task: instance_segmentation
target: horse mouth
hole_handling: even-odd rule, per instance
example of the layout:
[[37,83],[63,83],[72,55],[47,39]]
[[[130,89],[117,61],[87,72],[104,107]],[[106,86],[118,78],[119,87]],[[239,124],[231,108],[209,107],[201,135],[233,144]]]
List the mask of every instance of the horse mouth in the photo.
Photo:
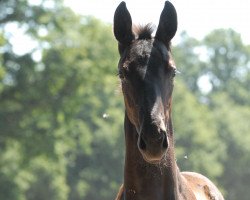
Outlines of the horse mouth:
[[141,152],[143,158],[147,163],[155,165],[162,163],[163,159],[164,161],[165,154],[163,154],[163,155],[152,158],[150,155],[150,157]]

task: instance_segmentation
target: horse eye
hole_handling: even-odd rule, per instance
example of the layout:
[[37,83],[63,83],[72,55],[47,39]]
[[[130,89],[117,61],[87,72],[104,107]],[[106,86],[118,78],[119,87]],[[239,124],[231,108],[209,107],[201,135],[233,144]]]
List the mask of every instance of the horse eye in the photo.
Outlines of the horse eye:
[[123,73],[120,69],[117,74],[120,79],[124,79],[125,78]]
[[175,68],[169,67],[170,68],[166,68],[166,73],[172,77],[175,77],[178,72]]
[[121,79],[124,79],[125,78],[123,74],[122,73],[118,73],[118,77]]

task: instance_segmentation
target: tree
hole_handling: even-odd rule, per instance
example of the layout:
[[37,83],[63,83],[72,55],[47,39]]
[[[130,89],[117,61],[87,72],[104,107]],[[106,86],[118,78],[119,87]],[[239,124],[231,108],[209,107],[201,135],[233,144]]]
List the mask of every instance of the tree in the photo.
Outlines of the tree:
[[195,39],[190,37],[186,32],[182,32],[181,35],[181,42],[175,46],[173,48],[173,56],[176,63],[176,66],[179,72],[181,77],[189,90],[199,95],[200,93],[199,87],[197,81],[198,83],[199,78],[203,75],[205,66],[201,59],[200,61],[199,50],[203,48],[202,47],[201,42]]
[[201,104],[195,97],[188,89],[184,84],[181,78],[177,78],[177,83],[175,87],[173,105],[173,119],[175,130],[177,160],[181,169],[185,171],[193,171],[198,172],[208,177],[214,181],[222,175],[223,171],[223,167],[222,162],[225,158],[225,144],[220,138],[216,129],[213,117],[206,106]]
[[[191,132],[199,131],[203,129],[208,130],[207,135],[212,131],[216,135],[207,140],[203,140],[212,143],[219,141],[215,146],[211,145],[211,149],[216,149],[217,154],[213,152],[213,156],[218,156],[217,161],[222,168],[219,174],[219,182],[223,184],[224,191],[227,199],[238,199],[239,195],[243,199],[248,199],[247,190],[245,186],[248,185],[249,175],[248,170],[246,167],[250,160],[247,156],[243,156],[249,154],[246,143],[250,141],[247,133],[249,128],[248,122],[249,114],[249,68],[249,46],[243,44],[239,34],[230,29],[228,30],[219,29],[213,31],[205,37],[203,41],[195,42],[192,38],[184,37],[185,39],[176,47],[177,51],[177,67],[180,65],[183,72],[180,77],[187,83],[187,87],[193,91],[198,101],[206,107],[200,114],[199,123],[205,122],[210,126],[206,128],[196,128]],[[205,76],[210,88],[207,92],[202,91],[205,85],[199,85],[199,80]],[[184,120],[185,118],[185,112],[182,110],[187,110],[187,106],[191,103],[181,104],[177,105],[186,105],[180,111]],[[189,119],[197,109],[193,110],[189,109],[188,115]],[[190,136],[186,141],[192,140],[192,137]],[[196,120],[189,124],[195,125]],[[185,125],[186,131],[190,126]],[[189,58],[193,62],[190,66]],[[198,105],[189,108],[198,108]],[[202,167],[203,171],[208,164]],[[209,116],[210,121],[204,116]],[[220,146],[222,151],[217,151]],[[201,153],[205,158],[206,153]],[[185,77],[190,74],[192,77]],[[177,126],[182,127],[182,123]],[[213,167],[216,162],[212,162]],[[183,65],[178,64],[183,62]],[[182,132],[185,133],[185,128]],[[188,46],[187,44],[193,44]],[[190,144],[195,145],[195,143]]]
[[[118,82],[115,86],[116,62],[117,53],[115,43],[112,37],[111,26],[104,25],[99,21],[89,17],[81,17],[76,15],[71,11],[60,4],[56,4],[51,7],[46,8],[46,1],[40,6],[33,6],[22,0],[23,6],[14,9],[20,9],[11,16],[7,14],[2,23],[4,50],[1,56],[2,60],[1,71],[1,92],[0,96],[1,108],[0,112],[1,120],[1,146],[7,157],[8,162],[1,162],[0,169],[2,180],[9,183],[1,194],[3,199],[79,199],[91,197],[91,199],[109,199],[114,196],[114,192],[121,181],[122,176],[114,171],[122,172],[122,149],[113,151],[122,138],[121,123],[115,123],[115,119],[121,118],[121,98],[117,94]],[[32,49],[27,54],[19,55],[14,52],[4,25],[14,21],[26,29],[26,34],[38,43],[36,49]],[[2,5],[8,8],[14,7],[14,2]],[[109,168],[111,163],[116,163],[111,171]],[[41,59],[36,59],[35,54],[41,55]],[[12,159],[12,154],[19,159]],[[16,164],[14,169],[9,166]],[[12,150],[12,145],[17,147]],[[100,190],[100,194],[95,191]]]
[[249,46],[244,45],[239,34],[230,29],[228,30],[216,30],[206,37],[204,40],[208,50],[209,56],[207,68],[213,88],[212,92],[208,96],[210,102],[209,106],[216,122],[217,132],[226,145],[227,159],[223,161],[224,171],[222,178],[224,187],[227,191],[228,199],[237,199],[240,195],[242,199],[248,199],[247,188],[249,184],[250,175],[246,167],[250,160],[248,156],[249,152],[249,148],[245,144],[249,142],[250,138],[247,133],[249,129],[249,123],[248,121],[250,113],[249,105],[249,73],[250,75],[249,61],[250,55]]
[[[209,75],[211,84],[212,84],[214,92],[227,92],[234,101],[238,104],[249,104],[249,92],[246,91],[246,87],[249,83],[249,75],[250,71],[249,64],[250,54],[249,47],[244,45],[242,41],[239,33],[237,33],[231,29],[226,30],[220,29],[212,32],[204,39],[208,55],[206,70]],[[245,92],[243,91],[245,88]]]

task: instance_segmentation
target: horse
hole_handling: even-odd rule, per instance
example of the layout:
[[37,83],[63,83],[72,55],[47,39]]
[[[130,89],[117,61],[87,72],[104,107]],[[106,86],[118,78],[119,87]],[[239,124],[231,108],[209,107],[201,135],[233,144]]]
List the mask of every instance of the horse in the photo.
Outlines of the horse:
[[223,196],[217,188],[209,179],[202,175],[194,172],[180,172],[176,162],[174,151],[174,134],[171,115],[172,105],[172,95],[174,84],[174,77],[177,71],[171,53],[171,40],[174,36],[177,30],[177,14],[175,8],[172,3],[166,1],[160,17],[159,23],[154,38],[152,35],[153,30],[152,26],[148,25],[135,28],[132,25],[132,19],[124,1],[120,3],[115,12],[113,29],[115,38],[118,42],[118,49],[120,56],[118,67],[118,73],[121,84],[125,107],[125,117],[124,121],[125,137],[125,145],[126,149],[125,154],[124,181],[117,195],[116,200],[224,200]]

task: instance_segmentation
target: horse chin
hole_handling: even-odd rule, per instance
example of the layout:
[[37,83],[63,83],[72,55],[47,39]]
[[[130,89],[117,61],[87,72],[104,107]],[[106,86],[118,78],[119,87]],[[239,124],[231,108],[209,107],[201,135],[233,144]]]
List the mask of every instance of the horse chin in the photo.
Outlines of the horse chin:
[[164,154],[160,156],[155,156],[155,157],[147,155],[146,154],[141,152],[142,156],[144,160],[145,161],[150,164],[152,164],[156,165],[162,163],[162,162],[164,159],[165,154]]

